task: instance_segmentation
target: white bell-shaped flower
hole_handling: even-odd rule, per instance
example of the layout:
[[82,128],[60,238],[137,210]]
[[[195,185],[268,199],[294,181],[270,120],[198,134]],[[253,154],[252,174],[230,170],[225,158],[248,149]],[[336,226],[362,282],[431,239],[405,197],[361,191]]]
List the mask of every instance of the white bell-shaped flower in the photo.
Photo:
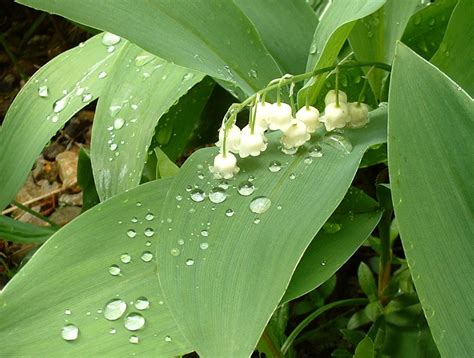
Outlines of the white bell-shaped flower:
[[353,102],[348,104],[348,107],[351,120],[350,121],[350,126],[354,128],[359,128],[365,126],[369,121],[369,115],[368,117],[369,108],[367,104],[363,103],[362,103]]
[[269,128],[272,130],[278,130],[285,131],[292,119],[292,109],[288,104],[284,103],[274,103],[272,106],[273,110],[269,119]]
[[327,131],[331,131],[336,128],[342,128],[346,125],[349,120],[350,122],[350,117],[348,107],[345,103],[340,102],[339,106],[336,106],[336,103],[331,103],[326,106],[324,116],[320,119],[325,125]]
[[300,147],[302,145],[311,138],[310,134],[308,133],[307,128],[304,122],[298,119],[293,119],[290,124],[284,132],[284,133],[280,140],[285,149],[288,149]]
[[220,152],[214,159],[214,165],[210,170],[218,177],[220,177],[225,179],[229,179],[233,177],[239,171],[239,167],[237,165],[237,160],[234,154],[228,152],[224,154]]
[[[336,91],[334,90],[329,90],[325,97],[325,104],[326,106],[331,103],[335,103],[336,101]],[[346,93],[340,90],[339,91],[339,103],[346,103],[347,105],[347,97]]]
[[272,116],[273,110],[273,105],[267,102],[258,102],[256,106],[255,119],[255,125],[258,126],[261,131],[266,131],[264,130],[268,129],[269,124],[269,120]]
[[242,128],[239,154],[242,159],[250,155],[253,156],[257,156],[268,147],[264,136],[262,132],[256,128],[254,132],[255,133],[251,133],[251,129],[249,125]]
[[[241,131],[239,127],[238,128],[235,124],[228,130],[227,137],[227,150],[228,150],[234,153],[238,153],[239,152],[241,136]],[[223,147],[224,135],[224,126],[222,126],[219,131],[219,141],[215,144],[218,146],[222,148]]]
[[320,121],[319,120],[319,111],[315,108],[311,106],[305,107],[307,106],[304,106],[297,112],[295,117],[306,125],[307,132],[310,133],[314,133],[321,125]]

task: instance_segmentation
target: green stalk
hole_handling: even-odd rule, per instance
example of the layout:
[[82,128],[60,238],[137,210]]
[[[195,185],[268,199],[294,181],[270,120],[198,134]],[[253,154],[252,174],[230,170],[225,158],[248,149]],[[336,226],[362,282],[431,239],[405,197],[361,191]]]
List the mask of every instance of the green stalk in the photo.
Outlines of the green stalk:
[[23,210],[45,222],[46,222],[51,225],[52,228],[58,229],[61,227],[46,217],[28,207],[14,200],[11,202],[16,206],[22,210]]
[[336,66],[335,71],[335,84],[336,102],[336,107],[340,107],[339,100],[339,66]]
[[318,317],[323,313],[334,308],[355,305],[361,305],[369,303],[368,299],[362,298],[357,298],[355,299],[349,299],[333,302],[319,308],[315,311],[309,315],[295,328],[288,337],[282,346],[281,351],[284,356],[293,343],[296,338],[312,321]]

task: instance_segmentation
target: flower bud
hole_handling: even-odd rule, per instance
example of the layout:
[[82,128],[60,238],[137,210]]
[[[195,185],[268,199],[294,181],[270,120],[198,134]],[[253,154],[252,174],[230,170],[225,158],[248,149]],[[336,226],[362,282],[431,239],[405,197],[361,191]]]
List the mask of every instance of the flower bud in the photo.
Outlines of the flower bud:
[[273,110],[269,119],[269,128],[272,130],[280,130],[284,131],[290,123],[292,118],[292,109],[288,104],[284,103],[274,103],[272,106]]
[[365,126],[369,121],[368,113],[369,109],[367,104],[363,103],[362,103],[353,102],[348,104],[348,107],[351,120],[350,122],[350,126],[354,128],[359,128]]
[[256,106],[255,121],[255,125],[259,127],[259,128],[262,132],[268,129],[269,123],[269,118],[272,116],[273,110],[272,104],[271,104],[267,102],[258,102]]
[[[336,91],[334,90],[329,90],[325,97],[325,104],[326,106],[331,103],[335,103],[336,101]],[[346,93],[340,90],[339,91],[339,103],[346,103],[347,105],[347,97]]]
[[311,138],[310,134],[308,133],[307,128],[304,122],[298,119],[293,119],[290,124],[284,132],[283,136],[281,137],[280,141],[285,148],[285,149],[296,148],[302,145]]
[[256,128],[252,134],[249,124],[242,129],[239,153],[240,157],[244,158],[250,155],[252,156],[256,156],[258,155],[267,148],[267,144],[264,136],[262,132]]
[[232,178],[234,174],[238,173],[239,169],[237,166],[237,158],[231,153],[229,152],[225,154],[219,153],[214,159],[214,165],[211,170],[216,175],[225,179],[229,179]]
[[306,126],[307,132],[309,133],[313,133],[319,128],[321,124],[319,120],[319,111],[315,108],[311,106],[305,107],[307,106],[303,106],[296,114],[296,119],[301,120]]
[[321,119],[324,123],[327,131],[331,131],[336,128],[343,128],[350,119],[348,108],[345,103],[340,102],[339,106],[336,106],[336,103],[331,103],[326,106],[324,115]]
[[[236,153],[240,152],[239,151],[241,136],[241,132],[240,128],[235,125],[234,125],[228,130],[227,137],[227,149],[232,152]],[[219,133],[219,141],[215,144],[220,147],[224,146],[223,145],[224,137],[224,125],[220,128]]]

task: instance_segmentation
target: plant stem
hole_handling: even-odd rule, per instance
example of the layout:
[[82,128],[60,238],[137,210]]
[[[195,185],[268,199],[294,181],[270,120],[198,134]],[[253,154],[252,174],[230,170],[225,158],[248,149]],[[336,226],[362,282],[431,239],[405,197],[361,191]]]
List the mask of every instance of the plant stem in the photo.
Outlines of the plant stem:
[[335,84],[336,102],[336,107],[340,107],[339,100],[339,66],[336,66],[335,71]]
[[331,309],[341,307],[353,305],[362,305],[368,303],[368,299],[362,298],[357,298],[355,299],[349,299],[333,302],[319,308],[315,311],[309,315],[295,328],[288,337],[282,346],[281,351],[284,356],[291,346],[298,335],[315,319],[323,313]]
[[46,217],[28,207],[14,200],[11,202],[17,207],[27,212],[31,215],[36,217],[45,222],[46,222],[51,225],[51,227],[58,229],[61,227]]
[[358,98],[357,105],[360,106],[364,94],[368,83],[369,77],[369,76],[371,72],[374,68],[375,67],[371,67],[367,72],[365,78],[363,85],[363,86],[360,93]]
[[388,285],[390,280],[391,272],[392,251],[391,247],[390,238],[390,233],[391,211],[385,211],[379,224],[380,244],[380,258],[378,282],[378,293],[380,301],[385,305],[387,303],[387,299],[384,294],[384,292]]

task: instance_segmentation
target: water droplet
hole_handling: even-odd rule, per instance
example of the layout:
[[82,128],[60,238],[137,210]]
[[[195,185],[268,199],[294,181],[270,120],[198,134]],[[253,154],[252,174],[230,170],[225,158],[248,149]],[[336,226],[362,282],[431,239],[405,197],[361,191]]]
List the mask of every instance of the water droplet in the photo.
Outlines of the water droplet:
[[249,207],[252,212],[257,214],[261,214],[266,212],[270,207],[271,205],[271,201],[270,199],[266,197],[260,196],[261,197],[257,197],[252,200]]
[[126,121],[122,118],[116,118],[114,121],[113,125],[116,130],[117,128],[117,130],[122,128],[125,122]]
[[421,22],[421,16],[417,15],[414,17],[414,23],[415,25],[419,25]]
[[209,193],[209,200],[214,203],[219,204],[217,203],[221,203],[226,200],[227,196],[225,189],[224,189],[220,187],[215,187],[211,189]]
[[72,310],[66,309],[64,312],[65,315],[71,315],[72,312],[70,311]]
[[38,95],[41,97],[45,98],[49,96],[49,91],[47,85],[43,85],[38,88]]
[[434,26],[436,21],[434,18],[431,18],[428,23],[430,26]]
[[136,205],[137,207],[141,207],[142,205],[142,203],[141,202],[137,202]]
[[114,264],[109,267],[109,273],[114,276],[120,275],[121,271],[121,270],[119,266]]
[[321,266],[325,266],[327,263],[327,261],[325,260],[321,261],[320,264]]
[[182,200],[182,196],[181,195],[177,195],[176,198],[177,201],[181,201]]
[[308,165],[312,164],[313,160],[309,155],[308,157],[307,157],[304,159],[304,163]]
[[227,190],[229,186],[229,182],[226,180],[224,179],[219,182],[218,187],[223,188],[221,189]]
[[209,233],[208,230],[202,230],[201,232],[201,236],[206,237],[210,234]]
[[258,74],[256,70],[254,69],[250,69],[248,72],[248,76],[255,79],[258,77]]
[[152,221],[154,219],[154,215],[152,213],[148,213],[145,215],[145,219],[148,221]]
[[106,319],[112,321],[116,320],[122,317],[125,312],[127,308],[127,303],[120,299],[113,299],[106,304],[103,311],[103,314]]
[[255,223],[253,224],[259,224],[261,220],[259,218],[255,218],[253,222]]
[[147,241],[145,244],[145,246],[149,247],[150,246],[152,245],[151,241]]
[[115,48],[115,46],[108,46],[107,48],[107,52],[110,53],[114,52]]
[[312,45],[311,43],[310,50],[310,54],[315,54],[317,50],[317,46],[314,42]]
[[172,248],[170,251],[170,253],[171,255],[176,257],[180,255],[180,250],[177,248]]
[[337,232],[341,230],[342,227],[341,224],[333,222],[326,222],[323,226],[323,230],[327,233],[332,234]]
[[54,115],[51,119],[52,122],[55,123],[59,120],[59,117],[56,115]]
[[118,36],[109,32],[105,32],[102,38],[102,44],[106,45],[104,46],[109,46],[114,45],[120,42],[121,40],[122,39]]
[[200,243],[199,247],[201,248],[199,249],[206,250],[207,250],[209,246],[210,245],[206,242],[201,242],[203,243]]
[[137,223],[138,222],[138,218],[136,217],[132,217],[131,222],[133,223]]
[[103,78],[107,77],[107,73],[105,71],[101,71],[98,75],[99,80],[100,79],[104,79]]
[[185,81],[192,79],[194,77],[194,73],[190,72],[189,72],[184,75],[182,80]]
[[112,117],[114,117],[119,113],[122,108],[122,106],[118,105],[111,105],[109,108],[109,112]]
[[164,338],[165,342],[172,342],[172,338],[169,336],[167,336]]
[[294,155],[297,152],[298,148],[299,147],[289,148],[282,147],[281,150],[284,154],[290,155]]
[[289,177],[289,179],[294,180],[296,177],[297,176],[293,173],[291,173]]
[[145,310],[149,308],[150,307],[150,303],[147,298],[142,296],[136,299],[135,304],[136,309],[141,310]]
[[180,245],[184,245],[185,243],[186,242],[182,239],[180,239],[176,242]]
[[148,227],[148,229],[147,227],[144,231],[144,235],[147,237],[152,237],[154,235],[154,231],[153,229]]
[[111,151],[115,151],[118,147],[119,146],[115,143],[110,144],[110,147],[109,147]]
[[227,211],[226,209],[225,215],[228,217],[232,217],[234,214],[234,210],[230,209],[228,209]]
[[114,328],[111,328],[109,331],[110,334],[114,334],[118,331]]
[[60,112],[67,106],[68,102],[68,98],[69,97],[65,96],[60,99],[56,101],[55,102],[53,105],[53,110],[55,113],[59,113]]
[[319,145],[316,145],[309,149],[309,155],[314,158],[317,158],[322,157],[323,154],[322,149]]
[[135,331],[140,329],[144,327],[145,323],[145,319],[144,318],[141,314],[137,313],[134,312],[127,315],[124,320],[124,327],[131,331]]
[[185,263],[187,266],[191,266],[194,265],[195,261],[192,259],[190,258],[186,260]]
[[[127,236],[131,238],[137,237],[136,236],[137,234],[135,230],[133,229],[129,229],[127,232]],[[133,219],[132,220],[133,222]]]
[[146,262],[150,262],[153,258],[153,255],[150,251],[146,251],[142,253],[141,257],[142,261]]
[[91,101],[93,97],[92,94],[88,93],[86,95],[85,93],[82,97],[82,102],[85,103]]
[[344,135],[337,133],[332,133],[330,134],[325,136],[324,142],[336,149],[342,151],[347,154],[350,154],[353,148],[352,143]]
[[268,167],[271,172],[279,172],[281,169],[281,163],[277,161],[272,161],[271,163],[270,161],[269,167]]
[[129,338],[129,342],[133,344],[138,344],[139,342],[139,337],[135,335],[131,335]]
[[252,195],[255,189],[254,185],[250,182],[249,181],[245,181],[239,184],[237,189],[240,195],[245,196],[247,196]]
[[129,254],[125,253],[120,256],[120,258],[121,262],[127,264],[125,263],[130,263],[131,261],[131,256]]
[[64,340],[69,341],[73,341],[77,339],[79,334],[79,330],[78,327],[72,324],[67,324],[62,328],[61,335]]
[[190,196],[193,201],[198,202],[202,202],[205,198],[205,193],[200,189],[197,188],[190,191]]

